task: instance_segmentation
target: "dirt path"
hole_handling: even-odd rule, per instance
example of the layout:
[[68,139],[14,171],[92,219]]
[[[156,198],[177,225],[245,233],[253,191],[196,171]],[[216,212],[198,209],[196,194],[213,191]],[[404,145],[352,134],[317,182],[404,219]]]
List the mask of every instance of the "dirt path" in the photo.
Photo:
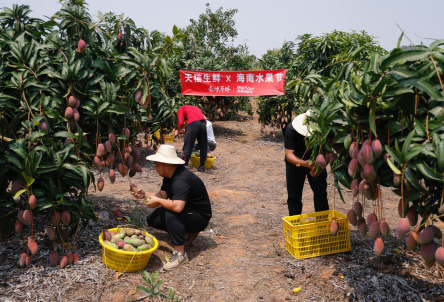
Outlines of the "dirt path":
[[[172,287],[184,301],[423,301],[444,301],[444,276],[442,268],[426,269],[418,255],[405,250],[405,244],[394,240],[392,230],[390,238],[384,240],[386,247],[382,257],[376,258],[372,252],[373,242],[369,237],[363,238],[350,224],[352,252],[296,261],[286,250],[282,222],[282,217],[287,216],[283,138],[279,133],[275,140],[269,135],[261,135],[258,120],[248,120],[245,115],[242,121],[217,122],[213,124],[217,143],[216,160],[212,169],[202,174],[192,169],[205,183],[212,201],[213,217],[207,229],[200,234],[188,250],[190,262],[174,272],[161,272],[160,277],[165,281],[161,288]],[[145,224],[144,218],[150,211],[143,203],[133,199],[127,190],[129,186],[127,180],[117,176],[116,182],[111,185],[106,177],[104,191],[90,194],[89,199],[93,202],[96,213],[104,211],[109,214],[110,220],[97,222],[92,228],[85,229],[77,241],[83,262],[75,272],[75,267],[68,268],[63,279],[60,272],[50,269],[44,274],[38,273],[40,280],[47,281],[50,276],[59,282],[68,282],[58,286],[58,294],[48,301],[97,301],[100,296],[100,301],[142,301],[145,294],[136,290],[135,286],[144,285],[138,273],[124,274],[118,278],[115,272],[105,268],[101,260],[100,247],[95,240],[103,228],[114,227],[118,224],[113,215],[116,209],[126,216],[131,216],[136,223]],[[131,178],[134,183],[148,191],[154,191],[160,188],[161,179],[153,169],[153,165],[145,160],[145,155],[141,155],[142,174]],[[155,251],[146,270],[151,273],[160,269],[165,261],[165,255],[171,256],[172,247],[166,234],[152,230],[152,234],[160,241],[159,249]],[[383,189],[385,215],[393,231],[396,226],[398,197]],[[307,182],[303,199],[303,213],[313,212],[313,196]],[[345,214],[351,206],[352,200],[350,193],[344,193],[346,204],[336,199],[336,209]],[[43,297],[46,289],[32,285],[35,291],[28,299],[35,301]],[[12,274],[18,280],[30,280],[29,273],[15,268]],[[10,285],[4,287],[5,297],[0,292],[0,301],[7,301],[7,295],[15,292]],[[333,208],[333,185],[328,186],[330,208]],[[86,278],[91,267],[98,273],[93,281]],[[80,273],[81,284],[72,281],[70,277]],[[172,143],[179,151],[182,147],[183,139]],[[292,294],[292,288],[303,287],[299,294]],[[28,301],[27,297],[23,296],[16,301]],[[399,248],[401,255],[395,252],[393,248]],[[369,205],[364,212],[372,211]]]

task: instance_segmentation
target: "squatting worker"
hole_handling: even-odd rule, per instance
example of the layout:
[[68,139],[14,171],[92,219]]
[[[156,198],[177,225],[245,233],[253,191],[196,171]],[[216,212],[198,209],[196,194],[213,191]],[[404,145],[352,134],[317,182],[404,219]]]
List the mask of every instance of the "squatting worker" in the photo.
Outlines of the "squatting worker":
[[315,164],[310,165],[311,150],[306,150],[305,141],[305,137],[309,135],[309,130],[306,124],[306,117],[313,113],[310,109],[306,113],[298,115],[286,128],[285,135],[285,147],[286,175],[288,198],[287,202],[290,216],[302,214],[302,199],[303,187],[307,176],[309,183],[314,195],[314,206],[316,212],[329,210],[327,195],[327,173],[325,169],[315,175]]
[[187,119],[187,124],[185,132],[184,140],[184,144],[183,148],[184,154],[183,158],[185,162],[185,166],[188,166],[189,160],[191,156],[196,138],[197,140],[200,152],[200,164],[198,170],[200,172],[205,172],[205,163],[207,156],[207,147],[208,143],[207,138],[206,121],[205,117],[202,112],[197,106],[186,105],[179,108],[177,113],[178,119],[178,128],[175,133],[176,137],[184,124],[184,120]]
[[[208,143],[207,152],[209,152],[214,151],[217,145],[217,142],[216,142],[213,129],[212,124],[205,116],[206,122],[207,137]],[[195,144],[194,146],[194,150],[198,150],[198,144]]]
[[159,175],[163,177],[163,183],[158,193],[146,193],[141,190],[132,194],[137,198],[144,199],[148,197],[150,199],[147,203],[148,207],[156,209],[147,217],[147,222],[150,227],[167,232],[174,247],[174,249],[171,259],[163,266],[164,270],[172,270],[189,261],[185,251],[185,247],[190,245],[200,232],[206,228],[212,216],[210,200],[205,186],[201,179],[183,166],[184,161],[177,156],[175,147],[170,145],[161,145],[156,154],[148,156],[147,159],[155,162],[155,168]]

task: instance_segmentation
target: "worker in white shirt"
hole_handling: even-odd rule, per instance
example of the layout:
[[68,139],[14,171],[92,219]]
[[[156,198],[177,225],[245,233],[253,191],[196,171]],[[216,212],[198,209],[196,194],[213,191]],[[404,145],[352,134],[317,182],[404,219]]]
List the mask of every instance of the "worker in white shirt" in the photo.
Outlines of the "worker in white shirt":
[[[206,120],[206,124],[207,134],[208,144],[207,153],[208,153],[215,150],[216,146],[216,142],[213,130],[212,124],[205,116]],[[195,150],[198,150],[198,144],[195,144],[194,147]]]

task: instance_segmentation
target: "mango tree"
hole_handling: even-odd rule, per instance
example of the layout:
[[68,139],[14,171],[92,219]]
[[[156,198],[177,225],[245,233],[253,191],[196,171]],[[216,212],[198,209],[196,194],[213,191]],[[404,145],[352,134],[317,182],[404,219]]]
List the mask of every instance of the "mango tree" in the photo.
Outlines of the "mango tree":
[[[26,5],[4,8],[0,15],[0,110],[1,114],[0,127],[0,207],[8,216],[18,214],[14,229],[28,241],[28,249],[20,257],[20,266],[32,264],[32,258],[28,253],[37,254],[38,246],[33,235],[34,216],[39,215],[49,218],[48,236],[68,250],[74,241],[81,223],[85,226],[89,220],[96,218],[86,197],[91,184],[96,187],[93,166],[99,174],[96,186],[101,191],[104,187],[103,173],[106,166],[112,183],[115,179],[115,168],[124,176],[131,177],[142,170],[137,163],[140,147],[151,147],[138,134],[142,132],[147,140],[151,130],[156,130],[163,124],[172,123],[172,115],[165,115],[165,95],[163,83],[170,79],[167,61],[173,54],[180,54],[182,47],[180,40],[186,37],[178,27],[173,27],[173,37],[157,34],[150,36],[147,30],[137,27],[131,19],[109,13],[105,15],[99,12],[99,20],[93,20],[86,9],[83,1],[65,1],[62,8],[47,21],[28,17],[32,10]],[[59,257],[54,250],[49,259],[51,265],[57,265]],[[66,256],[71,264],[76,256],[69,253]],[[73,240],[68,244],[67,237],[73,235]]]
[[331,75],[335,75],[339,72],[349,73],[352,67],[356,69],[362,69],[362,61],[368,58],[374,52],[381,54],[387,53],[376,42],[374,37],[365,32],[346,32],[336,31],[322,36],[302,35],[296,38],[297,43],[291,41],[285,42],[281,48],[275,51],[269,50],[260,60],[260,68],[265,70],[287,68],[285,96],[266,96],[258,98],[258,106],[259,122],[263,124],[261,132],[265,132],[265,125],[273,127],[272,133],[274,134],[276,130],[285,127],[294,115],[306,112],[312,102],[319,103],[319,99],[323,97],[323,87]]
[[[313,108],[316,114],[310,119],[310,127],[313,134],[309,140],[315,151],[312,160],[318,163],[318,170],[325,168],[326,158],[334,154],[335,161],[330,160],[332,172],[335,176],[335,184],[340,193],[340,183],[351,190],[356,201],[347,215],[351,224],[356,225],[362,234],[375,240],[375,254],[379,257],[385,248],[381,236],[388,236],[388,225],[384,218],[383,197],[379,186],[391,187],[400,198],[398,209],[400,218],[396,231],[398,241],[407,237],[407,248],[413,250],[420,244],[420,252],[426,266],[431,267],[435,262],[444,265],[444,248],[437,248],[434,238],[442,240],[442,231],[433,223],[439,220],[444,221],[443,191],[444,187],[444,102],[442,82],[444,63],[443,39],[432,43],[429,47],[417,46],[415,50],[403,51],[399,46],[386,55],[375,53],[358,65],[351,61],[346,63],[336,75],[325,84],[323,98],[320,108]],[[369,203],[373,209],[365,221],[362,203]],[[331,139],[326,136],[328,130],[332,132]]]

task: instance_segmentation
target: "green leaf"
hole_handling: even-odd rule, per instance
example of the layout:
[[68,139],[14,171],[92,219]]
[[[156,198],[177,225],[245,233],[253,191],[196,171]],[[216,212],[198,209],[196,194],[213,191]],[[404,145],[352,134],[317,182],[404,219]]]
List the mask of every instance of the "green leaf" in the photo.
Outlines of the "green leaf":
[[[404,200],[406,203],[412,201],[420,199],[423,196],[418,192],[409,192],[405,190],[404,191]],[[401,196],[401,193],[399,189],[399,194],[395,192],[397,195]],[[395,191],[397,191],[396,189]]]
[[415,133],[415,131],[411,131],[408,136],[404,142],[402,150],[402,155],[404,159],[407,155],[409,151],[410,145],[413,137]]
[[427,133],[427,131],[425,127],[420,121],[415,118],[414,120],[415,122],[415,129],[418,134],[423,137],[426,137]]
[[444,139],[440,142],[438,150],[438,166],[441,172],[444,172]]
[[144,79],[143,82],[143,88],[142,99],[141,99],[143,104],[145,104],[149,91],[148,90],[148,85],[147,80]]
[[404,33],[403,31],[402,33],[398,40],[397,44],[397,48],[400,48],[400,46]]
[[437,40],[431,43],[428,48],[430,49],[428,50],[433,50],[437,47],[443,44],[444,42],[444,41],[442,38],[441,40]]
[[390,66],[391,65],[397,64],[402,62],[413,61],[423,60],[428,57],[430,51],[426,50],[409,50],[411,51],[406,51],[398,53],[391,55],[381,62],[381,69],[384,70]]
[[310,122],[309,124],[310,128],[311,128],[317,132],[321,133],[323,132],[321,128],[319,127],[317,123],[314,123]]
[[386,147],[385,145],[386,150],[393,159],[400,164],[403,164],[402,158],[398,156],[396,152],[393,149],[386,145]]
[[36,174],[38,175],[53,171],[57,170],[58,169],[58,165],[40,165],[35,173]]
[[22,194],[28,191],[26,190],[28,189],[23,189],[19,191],[14,195],[13,199],[14,198],[15,199],[21,195]]
[[425,92],[432,98],[436,100],[441,100],[443,99],[442,95],[439,91],[429,79],[423,78],[409,78],[398,81],[400,84],[405,86],[412,85],[421,90]]
[[405,65],[395,65],[389,73],[388,71],[388,73],[393,75],[396,79],[413,78],[421,78],[423,75],[415,69]]
[[110,105],[110,103],[108,102],[104,102],[97,110],[97,114],[100,115],[102,111]]
[[31,177],[28,177],[25,172],[22,172],[22,176],[23,176],[28,186],[28,187],[32,185],[34,183],[35,179]]
[[78,134],[78,144],[80,149],[83,145],[84,137],[83,138],[84,133],[83,135],[83,131],[82,129],[78,123],[76,123],[76,126]]
[[17,168],[21,170],[23,169],[23,165],[22,164],[15,156],[7,154],[6,156],[5,154],[5,158],[10,162],[14,164]]
[[444,175],[440,175],[436,173],[428,167],[424,160],[424,159],[415,158],[415,164],[418,169],[426,178],[436,180],[442,182],[444,182]]
[[55,132],[54,137],[75,138],[77,138],[78,137],[74,134],[67,131],[61,131],[56,133]]
[[376,137],[377,135],[374,122],[374,111],[373,107],[370,111],[369,116],[369,125],[372,131],[375,135]]
[[31,143],[35,141],[36,139],[40,137],[45,136],[45,133],[41,131],[35,131],[30,135],[29,139]]
[[28,156],[27,152],[23,149],[26,148],[26,144],[24,139],[17,139],[19,140],[15,140],[13,143],[9,144],[9,148],[15,152],[19,155],[24,159],[26,159]]
[[376,53],[375,53],[371,56],[370,63],[370,67],[369,65],[370,70],[374,72],[375,73],[380,73],[379,64],[380,55]]
[[413,147],[404,158],[405,162],[409,162],[411,159],[415,157],[423,151],[424,147],[425,146],[419,146],[417,145]]
[[389,166],[392,170],[395,173],[400,175],[402,172],[396,167],[394,163],[392,163],[392,162],[388,157],[387,162]]
[[350,188],[352,179],[351,178],[348,173],[342,173],[344,172],[340,170],[336,170],[335,173],[335,179],[336,179],[344,185],[345,187]]
[[83,179],[83,183],[85,191],[86,191],[89,185],[88,180],[88,172],[85,166],[84,165],[80,165],[80,171]]
[[145,293],[149,293],[149,290],[147,288],[140,286],[136,286],[136,289],[141,291]]
[[176,35],[180,32],[179,31],[176,25],[174,25],[173,28],[173,35]]
[[165,59],[166,58],[161,58],[161,64],[162,68],[167,76],[170,76],[170,71],[167,63]]
[[416,189],[425,194],[429,194],[429,193],[425,188],[420,185],[418,180],[412,171],[413,170],[409,167],[407,167],[405,171],[405,176],[410,184]]
[[384,92],[386,88],[386,84],[388,80],[387,77],[384,77],[373,90],[372,93],[373,96],[378,97],[379,93]]

